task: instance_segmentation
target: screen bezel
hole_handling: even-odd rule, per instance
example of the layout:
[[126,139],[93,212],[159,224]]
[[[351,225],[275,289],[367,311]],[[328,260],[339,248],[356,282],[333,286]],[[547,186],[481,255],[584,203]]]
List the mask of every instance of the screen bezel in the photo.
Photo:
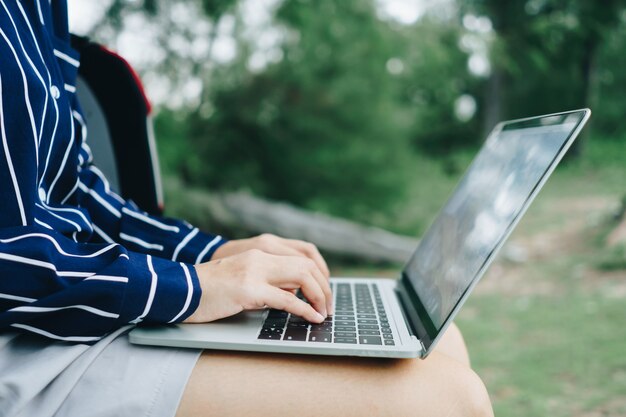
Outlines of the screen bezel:
[[[587,109],[569,111],[503,122],[499,123],[488,136],[485,142],[501,132],[507,130],[513,130],[516,125],[523,128],[526,124],[535,122],[535,126],[541,126],[540,121],[561,116],[563,121],[568,116],[578,114],[579,118],[561,147],[537,183],[524,202],[519,212],[513,219],[500,239],[488,255],[451,311],[439,328],[433,322],[419,296],[408,275],[408,271],[411,257],[403,270],[398,288],[400,297],[407,311],[408,319],[412,322],[414,329],[424,348],[424,357],[428,355],[436,343],[455,317],[465,300],[493,261],[495,257],[514,229],[534,199],[578,135],[591,115],[591,111]],[[462,182],[475,165],[473,161],[465,172],[458,184]],[[440,216],[440,211],[431,224],[435,223]],[[456,192],[458,185],[449,197],[451,198]],[[552,124],[557,126],[563,122]]]

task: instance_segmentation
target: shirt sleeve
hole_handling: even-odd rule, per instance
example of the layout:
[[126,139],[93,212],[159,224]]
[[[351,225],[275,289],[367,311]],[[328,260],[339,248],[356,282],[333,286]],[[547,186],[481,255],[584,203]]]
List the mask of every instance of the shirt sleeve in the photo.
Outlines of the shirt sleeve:
[[108,181],[100,170],[89,162],[91,158],[88,146],[82,145],[85,162],[80,169],[77,197],[78,206],[86,208],[90,215],[96,236],[103,242],[117,242],[134,251],[180,262],[196,264],[210,260],[216,249],[227,241],[221,236],[203,232],[186,222],[180,220],[150,215],[142,210],[132,201],[126,201],[110,188]]
[[165,323],[182,321],[197,308],[200,296],[199,282],[193,266],[127,250],[120,244],[101,244],[79,243],[41,226],[20,226],[0,229],[0,288],[0,329],[19,329],[59,340],[88,343],[96,341],[106,334],[128,323],[134,324],[140,322]]

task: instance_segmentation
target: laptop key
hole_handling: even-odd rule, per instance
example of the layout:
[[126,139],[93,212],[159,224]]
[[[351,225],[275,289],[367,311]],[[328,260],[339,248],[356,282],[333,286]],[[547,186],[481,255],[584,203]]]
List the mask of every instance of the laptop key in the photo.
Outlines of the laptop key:
[[355,344],[357,343],[357,339],[355,338],[335,337],[334,342],[336,343]]
[[355,332],[335,332],[334,334],[335,338],[356,338],[356,336],[357,336]]
[[279,310],[269,310],[267,318],[269,319],[271,318],[274,319],[282,318],[286,319],[289,313]]
[[290,320],[289,318],[289,323],[302,323],[309,324],[309,322],[303,318],[298,316],[291,316]]
[[359,322],[357,323],[362,324],[376,324],[378,323],[377,320],[367,319],[361,319],[357,321]]
[[268,317],[264,322],[265,325],[279,325],[281,326],[285,324],[286,322],[286,318],[270,318]]
[[283,340],[296,341],[306,341],[307,331],[306,329],[298,328],[288,328],[284,335]]
[[384,344],[387,345],[394,346],[395,344],[393,340],[384,340]]
[[382,341],[380,337],[372,336],[360,336],[359,339],[359,343],[365,345],[382,345]]
[[287,328],[289,329],[293,328],[294,329],[299,328],[303,329],[307,329],[309,325],[308,323],[291,323],[291,322],[287,324]]
[[341,320],[337,320],[336,322],[335,320],[335,325],[338,326],[355,326],[355,322],[353,321]]
[[278,334],[282,334],[283,330],[282,328],[262,328],[261,331],[262,334],[270,334],[274,333]]
[[393,339],[393,335],[388,333],[383,333],[383,335],[382,335],[384,339]]
[[379,329],[378,325],[372,324],[359,324],[359,329],[368,330],[379,330]]
[[354,326],[336,326],[335,329],[335,331],[342,332],[346,331],[349,332],[354,332],[356,331],[356,327]]
[[258,337],[258,339],[263,339],[280,340],[282,334],[280,333],[261,333]]
[[309,341],[314,342],[323,342],[330,343],[332,339],[331,333],[321,332],[311,332],[309,336]]
[[376,336],[380,335],[380,332],[376,330],[359,330],[359,335],[367,336],[371,335]]
[[330,323],[322,323],[324,324],[316,325],[312,325],[310,330],[313,331],[329,332],[332,331],[332,324]]
[[390,334],[392,333],[391,329],[387,327],[384,327],[381,329],[382,333],[386,333]]

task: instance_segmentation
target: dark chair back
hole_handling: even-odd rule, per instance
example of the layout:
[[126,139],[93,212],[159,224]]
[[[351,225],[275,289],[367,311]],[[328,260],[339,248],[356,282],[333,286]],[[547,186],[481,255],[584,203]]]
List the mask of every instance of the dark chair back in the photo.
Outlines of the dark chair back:
[[151,214],[161,214],[163,209],[162,187],[151,115],[151,105],[147,99],[141,82],[134,70],[122,57],[100,45],[85,38],[73,36],[72,45],[82,54],[77,84],[77,94],[88,128],[88,142],[92,150],[95,164],[102,170],[109,180],[112,187],[126,199],[131,199],[141,208]]

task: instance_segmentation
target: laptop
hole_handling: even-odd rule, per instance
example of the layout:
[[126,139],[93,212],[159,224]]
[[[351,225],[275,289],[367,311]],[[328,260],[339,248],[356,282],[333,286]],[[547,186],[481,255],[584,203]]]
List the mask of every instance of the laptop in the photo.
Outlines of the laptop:
[[320,324],[312,324],[287,312],[269,309],[243,312],[228,318],[205,324],[185,324],[138,327],[129,333],[130,342],[137,344],[228,350],[328,355],[403,358],[426,357],[432,350],[527,209],[579,133],[590,116],[589,108],[499,123],[494,129],[447,202],[423,237],[398,279],[346,278],[330,278],[336,314]]

